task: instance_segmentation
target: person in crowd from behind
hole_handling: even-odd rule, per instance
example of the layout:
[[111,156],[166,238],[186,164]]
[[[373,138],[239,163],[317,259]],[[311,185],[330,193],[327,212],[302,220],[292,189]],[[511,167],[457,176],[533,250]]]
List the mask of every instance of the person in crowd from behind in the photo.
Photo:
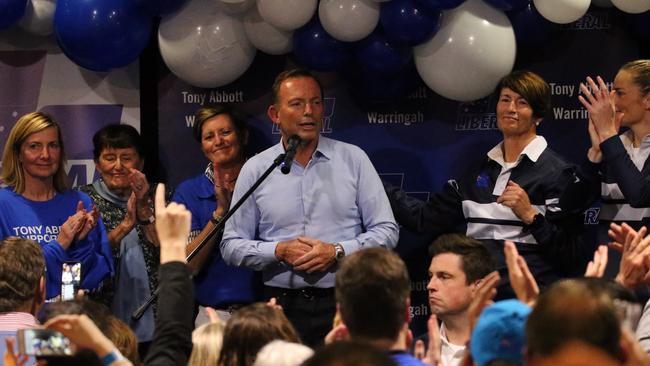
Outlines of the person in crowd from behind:
[[515,299],[510,299],[494,303],[483,310],[472,332],[469,346],[472,359],[475,366],[524,366],[525,336],[525,325],[531,310],[529,306]]
[[274,169],[266,180],[227,222],[220,250],[227,263],[262,271],[267,299],[275,297],[308,346],[319,345],[330,330],[335,311],[334,284],[338,260],[360,249],[371,247],[394,248],[397,244],[399,231],[377,173],[367,155],[358,147],[321,136],[324,111],[322,89],[318,80],[306,70],[294,69],[282,72],[276,77],[273,87],[273,102],[266,111],[269,117],[280,129],[282,139],[279,143],[249,159],[242,169],[232,200],[238,200],[286,148],[294,135],[300,139],[290,171],[287,175],[281,173],[281,168]]
[[146,343],[152,341],[154,330],[154,308],[150,307],[139,320],[131,318],[132,313],[147,299],[158,284],[157,275],[159,252],[154,223],[153,203],[152,196],[155,188],[142,172],[144,165],[144,154],[140,135],[133,126],[122,124],[112,124],[104,127],[95,133],[93,140],[93,155],[96,168],[101,177],[91,184],[79,188],[90,197],[98,209],[106,227],[115,265],[117,269],[114,284],[114,296],[110,305],[112,313],[126,323],[136,332],[139,342]]
[[[188,298],[193,298],[193,287],[190,268],[186,265],[186,246],[190,231],[191,213],[183,206],[173,202],[165,206],[165,186],[161,184],[156,189],[155,203],[156,225],[160,246],[160,261],[159,274],[161,285],[159,294],[160,302],[154,339],[144,364],[151,366],[175,366],[186,365],[192,348],[191,337],[193,326],[192,305],[187,302]],[[132,365],[87,315],[66,314],[56,316],[45,323],[45,327],[61,332],[78,347],[88,349],[94,353],[97,363],[90,360],[82,365],[101,364],[107,366],[122,366]],[[7,352],[7,356],[13,364],[17,364],[15,354]],[[66,359],[61,359],[65,365]]]
[[220,366],[251,366],[254,362],[257,355],[262,347],[273,340],[279,339],[300,344],[300,338],[296,330],[288,320],[281,309],[264,303],[255,303],[237,310],[226,324],[221,352],[218,364]]
[[[4,148],[1,179],[8,187],[0,190],[0,238],[11,236],[18,236],[34,240],[41,245],[46,263],[46,298],[51,299],[57,297],[61,292],[61,282],[62,266],[65,262],[81,262],[81,288],[94,291],[100,289],[104,280],[112,276],[114,267],[107,235],[98,212],[86,194],[68,189],[67,178],[65,172],[65,151],[60,127],[49,115],[39,112],[33,112],[20,117],[10,132]],[[97,291],[90,296],[102,293]]]
[[193,346],[191,355],[188,364],[190,366],[217,365],[223,342],[224,327],[224,323],[220,322],[208,323],[204,324],[195,329],[192,334],[192,340]]
[[142,366],[141,358],[138,347],[138,340],[136,335],[132,329],[124,322],[115,316],[109,316],[109,338],[121,354],[135,366]]
[[302,344],[280,340],[274,340],[267,344],[259,351],[253,364],[253,366],[299,366],[307,359],[313,355],[314,351],[310,348]]
[[[61,302],[52,302],[45,304],[40,315],[41,323],[46,324],[51,320],[61,315],[86,315],[102,334],[116,347],[118,351],[135,366],[141,365],[136,336],[133,331],[124,323],[116,317],[112,315],[108,307],[100,303],[87,299],[80,298]],[[87,359],[92,360],[96,358],[92,354],[82,353],[77,355],[80,361]]]
[[313,356],[305,361],[302,365],[305,366],[397,366],[397,363],[383,350],[377,349],[376,347],[365,342],[351,340],[335,342],[317,349]]
[[496,109],[497,125],[504,139],[483,157],[472,163],[461,179],[448,181],[442,192],[435,194],[428,203],[410,197],[396,187],[385,184],[397,221],[409,229],[420,232],[431,231],[447,232],[456,230],[458,225],[465,224],[467,235],[482,241],[491,252],[504,281],[499,287],[497,297],[502,298],[513,297],[506,279],[503,246],[504,239],[513,241],[530,266],[532,272],[542,288],[573,270],[582,259],[582,204],[568,199],[560,205],[560,198],[573,196],[566,193],[578,189],[576,168],[550,149],[544,137],[537,135],[537,128],[550,110],[550,86],[538,75],[529,71],[515,71],[502,78],[496,89],[498,99]]
[[[608,242],[608,232],[610,223],[620,224],[624,221],[637,231],[642,225],[649,226],[650,219],[650,164],[648,164],[650,153],[650,60],[637,60],[629,62],[622,66],[616,75],[611,93],[601,76],[595,82],[591,77],[587,78],[587,85],[581,83],[580,101],[589,112],[588,130],[592,144],[587,155],[589,161],[584,168],[585,177],[591,184],[591,194],[593,198],[600,197],[602,202],[599,214],[599,227],[597,239],[600,244]],[[619,134],[620,127],[627,127],[625,131]],[[615,265],[619,261],[610,261]]]
[[493,260],[487,248],[479,241],[460,234],[446,234],[441,236],[433,242],[429,249],[432,258],[429,270],[430,280],[427,287],[431,312],[440,320],[441,356],[444,366],[457,366],[462,361],[470,335],[472,326],[469,315],[469,308],[478,291],[481,284],[497,274],[494,270]]
[[143,364],[150,366],[187,365],[192,349],[192,332],[194,328],[194,305],[190,299],[194,299],[194,286],[192,280],[192,270],[187,264],[186,249],[191,227],[191,213],[184,205],[173,202],[165,204],[165,188],[163,184],[159,184],[156,189],[155,200],[156,229],[160,245],[160,256],[159,279],[160,283],[159,300],[154,338]]
[[527,349],[526,354],[526,364],[532,366],[547,365],[647,365],[649,360],[629,331],[622,328],[618,309],[607,288],[589,281],[579,280],[566,280],[557,283],[541,294],[527,321],[526,328]]
[[353,253],[342,262],[337,274],[336,286],[337,311],[351,338],[368,342],[390,354],[397,365],[425,365],[409,354],[411,337],[409,329],[410,317],[409,309],[410,303],[410,282],[406,266],[399,256],[393,252],[380,248],[371,248]]
[[45,263],[41,248],[34,240],[15,237],[7,237],[0,244],[0,354],[4,353],[6,337],[14,336],[18,329],[24,329],[39,328],[39,323],[36,317],[45,301]]
[[[236,116],[233,111],[224,105],[211,106],[197,110],[192,133],[209,162],[204,172],[195,177],[181,183],[174,193],[172,200],[185,205],[192,212],[192,229],[190,237],[191,242],[188,248],[188,254],[203,240],[229,209],[232,193],[240,170],[246,159],[245,150],[248,139],[248,130],[244,121]],[[195,279],[197,301],[200,306],[214,308],[224,320],[230,317],[232,311],[255,300],[255,277],[252,270],[228,265],[223,261],[218,245],[221,240],[221,232],[210,238],[208,244],[190,265],[198,272]],[[200,314],[204,313],[201,308]]]

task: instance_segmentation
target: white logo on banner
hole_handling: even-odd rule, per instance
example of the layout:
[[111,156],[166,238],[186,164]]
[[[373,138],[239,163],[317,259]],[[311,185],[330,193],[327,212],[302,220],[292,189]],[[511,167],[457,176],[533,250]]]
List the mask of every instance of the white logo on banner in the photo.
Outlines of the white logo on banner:
[[497,128],[495,109],[492,102],[492,97],[487,97],[476,101],[460,103],[458,107],[457,120],[455,126],[455,130],[460,131],[489,130],[496,130]]
[[563,29],[578,30],[600,30],[611,29],[612,25],[609,18],[610,14],[606,11],[590,11],[582,17],[576,21],[565,25],[562,27]]
[[368,112],[367,116],[369,124],[400,124],[406,126],[410,126],[413,124],[419,124],[424,122],[424,115],[421,111],[417,111],[413,113],[398,112],[397,111],[390,113]]
[[427,97],[427,92],[428,88],[424,86],[420,86],[414,91],[405,98],[408,99],[426,99]]
[[598,225],[599,223],[599,216],[600,208],[597,207],[593,207],[588,209],[584,212],[584,224],[587,225]]
[[[323,98],[324,105],[325,111],[324,109],[323,123],[321,131],[321,134],[329,134],[333,132],[331,124],[335,110],[336,98],[332,97]],[[272,126],[272,134],[280,134],[280,130],[277,124],[273,123]]]
[[213,90],[209,94],[205,93],[193,93],[185,91],[181,92],[183,104],[197,104],[202,106],[206,104],[206,100],[209,103],[227,103],[244,102],[243,91],[228,92],[224,91]]
[[71,159],[67,161],[66,169],[66,173],[73,187],[86,185],[92,183],[94,175],[95,169],[95,164],[93,159]]
[[[549,82],[549,86],[551,87],[551,95],[557,98],[566,98],[567,102],[559,103],[566,105],[568,104],[575,105],[576,96],[582,94],[578,83],[574,84],[564,84],[553,82]],[[567,108],[563,106],[559,106],[553,107],[553,118],[556,120],[573,120],[581,122],[588,119],[588,113],[586,109],[579,105],[578,108]],[[613,88],[613,82],[606,82],[609,89]],[[587,84],[587,88],[590,89],[590,88]]]

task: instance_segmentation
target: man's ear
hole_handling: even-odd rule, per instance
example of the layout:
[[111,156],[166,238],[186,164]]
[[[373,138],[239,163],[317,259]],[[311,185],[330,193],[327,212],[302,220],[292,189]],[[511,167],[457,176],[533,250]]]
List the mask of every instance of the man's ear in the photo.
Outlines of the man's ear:
[[333,328],[341,324],[344,324],[343,317],[342,319],[342,314],[341,310],[340,303],[337,302],[336,305],[336,311],[335,316],[333,320]]
[[407,297],[406,299],[405,318],[405,322],[408,324],[410,324],[411,320],[411,310],[410,312],[411,302],[410,297]]
[[278,109],[275,104],[271,104],[268,108],[267,110],[267,114],[269,118],[270,118],[272,122],[279,125],[280,121],[278,113]]

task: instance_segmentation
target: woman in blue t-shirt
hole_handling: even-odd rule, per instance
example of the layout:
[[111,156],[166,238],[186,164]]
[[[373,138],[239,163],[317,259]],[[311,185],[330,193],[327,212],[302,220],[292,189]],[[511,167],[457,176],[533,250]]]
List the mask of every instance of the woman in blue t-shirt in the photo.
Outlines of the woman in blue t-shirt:
[[[236,117],[230,109],[222,105],[211,107],[205,107],[198,110],[193,128],[193,134],[209,162],[204,172],[181,183],[174,193],[172,200],[185,205],[192,214],[192,222],[188,252],[194,249],[207,235],[228,211],[236,180],[245,161],[244,148],[248,138],[248,131],[244,121]],[[222,318],[227,318],[233,310],[254,301],[254,278],[252,270],[226,265],[221,256],[219,248],[222,231],[210,239],[204,250],[188,263],[198,274],[194,277],[197,304],[215,308]]]
[[81,262],[81,288],[93,291],[99,290],[104,279],[113,274],[113,267],[107,235],[97,210],[93,207],[88,196],[82,193],[68,189],[67,177],[65,173],[65,151],[60,127],[48,114],[33,112],[20,117],[10,132],[3,151],[2,171],[0,178],[7,187],[0,190],[0,238],[15,236],[32,239],[41,245],[46,263],[46,298],[51,299],[57,297],[61,292],[61,279],[62,267],[65,262]]

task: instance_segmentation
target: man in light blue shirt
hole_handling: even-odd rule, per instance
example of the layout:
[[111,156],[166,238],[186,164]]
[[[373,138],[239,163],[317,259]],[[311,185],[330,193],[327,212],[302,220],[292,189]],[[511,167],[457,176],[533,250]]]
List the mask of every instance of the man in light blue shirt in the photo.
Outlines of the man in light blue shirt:
[[287,138],[298,134],[300,141],[290,173],[284,176],[277,168],[230,219],[226,224],[221,249],[223,258],[228,264],[242,266],[262,271],[267,297],[275,297],[307,345],[318,345],[331,327],[335,309],[334,290],[337,262],[347,254],[369,247],[393,248],[397,245],[399,230],[381,182],[367,155],[359,147],[320,136],[323,117],[322,89],[319,82],[306,70],[290,70],[279,74],[273,86],[274,102],[268,109],[268,116],[280,127],[282,138],[281,142],[248,160],[240,172],[233,196],[233,202],[237,201],[285,149]]

